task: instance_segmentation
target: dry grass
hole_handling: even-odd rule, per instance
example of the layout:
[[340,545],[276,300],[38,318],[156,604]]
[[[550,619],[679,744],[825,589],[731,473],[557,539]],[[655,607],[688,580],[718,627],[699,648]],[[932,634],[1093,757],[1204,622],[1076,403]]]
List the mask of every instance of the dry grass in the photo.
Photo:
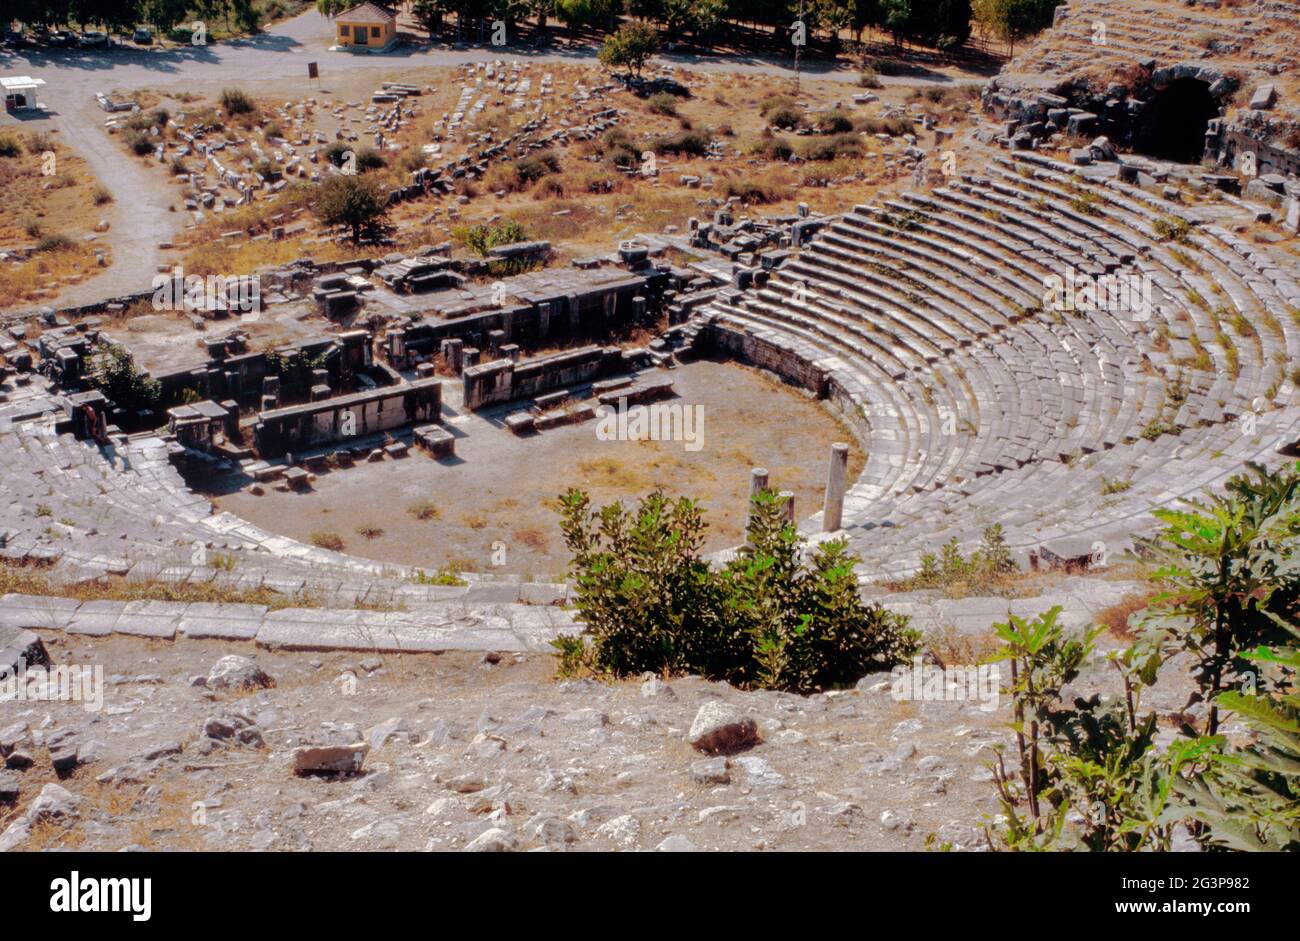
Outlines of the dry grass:
[[992,633],[976,635],[961,633],[952,624],[943,624],[924,637],[926,647],[934,656],[941,666],[947,667],[976,665],[984,662],[995,653],[999,645]]
[[6,263],[0,266],[0,308],[53,297],[64,287],[81,282],[102,272],[96,258],[95,249],[90,243],[75,241],[71,244],[36,253],[18,263]]
[[0,188],[5,194],[4,204],[0,211],[0,244],[26,244],[30,239],[25,229],[34,221],[45,231],[80,235],[92,230],[98,217],[95,196],[100,186],[81,158],[51,135],[19,134],[8,132],[0,137],[18,144],[16,156],[0,158]]
[[1130,625],[1130,618],[1133,614],[1145,610],[1158,592],[1155,588],[1129,595],[1112,605],[1098,612],[1095,621],[1096,625],[1103,628],[1112,636],[1124,642],[1130,642],[1136,637]]

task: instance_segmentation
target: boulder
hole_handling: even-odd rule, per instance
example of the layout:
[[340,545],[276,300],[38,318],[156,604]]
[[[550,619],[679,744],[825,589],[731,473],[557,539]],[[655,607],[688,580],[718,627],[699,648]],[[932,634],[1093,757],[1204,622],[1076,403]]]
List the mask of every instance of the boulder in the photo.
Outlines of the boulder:
[[238,655],[228,655],[217,661],[210,670],[206,680],[206,687],[211,690],[247,690],[267,688],[275,685],[274,680],[266,673],[250,658]]
[[721,756],[713,758],[697,761],[691,764],[691,778],[696,783],[704,785],[726,784],[730,783],[730,778],[727,759]]
[[720,701],[710,701],[700,707],[689,731],[688,740],[693,747],[708,754],[728,754],[742,749],[759,742],[757,724],[753,719],[745,716],[736,709]]

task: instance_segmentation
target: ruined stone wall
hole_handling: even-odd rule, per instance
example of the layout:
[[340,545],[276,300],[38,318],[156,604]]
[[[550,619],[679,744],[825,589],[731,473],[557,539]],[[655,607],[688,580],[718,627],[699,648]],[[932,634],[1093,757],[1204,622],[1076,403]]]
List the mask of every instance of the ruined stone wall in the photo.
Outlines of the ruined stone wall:
[[537,396],[560,388],[587,383],[621,370],[623,362],[622,351],[616,347],[602,347],[593,345],[518,364],[508,359],[497,360],[464,369],[464,404],[471,410],[520,398]]
[[373,390],[261,413],[254,427],[254,446],[262,458],[279,456],[288,451],[313,447],[415,424],[437,421],[441,410],[441,381],[426,378],[401,386]]
[[819,398],[825,398],[829,391],[828,372],[794,349],[725,324],[715,322],[709,325],[705,347],[767,370],[808,390]]
[[524,302],[446,319],[428,318],[390,333],[385,347],[390,361],[403,362],[418,357],[428,358],[437,353],[443,339],[461,339],[469,346],[485,348],[488,334],[500,329],[507,343],[528,343],[604,333],[611,326],[634,315],[633,298],[639,295],[649,298],[649,309],[656,310],[667,275],[651,268],[646,274],[629,274],[627,279],[567,294],[526,297]]

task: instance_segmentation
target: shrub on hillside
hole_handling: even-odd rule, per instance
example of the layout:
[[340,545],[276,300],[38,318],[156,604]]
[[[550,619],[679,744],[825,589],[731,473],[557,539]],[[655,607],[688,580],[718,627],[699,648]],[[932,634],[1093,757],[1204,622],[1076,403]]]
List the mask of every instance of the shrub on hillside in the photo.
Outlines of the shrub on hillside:
[[256,107],[251,98],[244,91],[237,89],[225,89],[221,92],[220,99],[221,105],[228,115],[250,114],[255,111]]
[[803,142],[800,148],[800,155],[804,160],[827,161],[843,157],[861,156],[865,150],[864,142],[856,134],[846,133],[824,138],[810,139]]
[[852,116],[841,108],[831,108],[818,114],[815,119],[814,126],[818,133],[831,134],[846,133],[854,129]]
[[648,671],[673,674],[691,672],[743,686],[807,692],[853,683],[866,673],[900,664],[916,650],[920,638],[903,617],[864,602],[859,594],[854,559],[842,541],[821,544],[807,558],[797,529],[785,523],[779,497],[767,492],[754,499],[748,543],[726,567],[714,570],[701,555],[706,526],[698,503],[687,498],[670,499],[658,491],[643,498],[634,512],[617,503],[594,511],[586,494],[572,489],[561,498],[562,531],[570,553],[583,635],[557,639],[561,672],[570,673],[582,666],[619,677]]
[[646,102],[648,108],[651,112],[667,116],[677,116],[677,97],[667,92],[658,92],[649,96]]
[[470,250],[481,256],[486,256],[489,250],[494,247],[526,241],[528,237],[524,227],[518,222],[512,219],[507,219],[494,224],[481,224],[459,228],[453,231],[453,236]]
[[523,186],[534,182],[549,174],[557,172],[560,168],[560,161],[558,156],[553,150],[542,150],[524,157],[515,163],[515,171],[517,178]]
[[706,154],[710,140],[708,134],[687,130],[655,139],[652,148],[657,154],[666,154],[692,156],[702,156]]

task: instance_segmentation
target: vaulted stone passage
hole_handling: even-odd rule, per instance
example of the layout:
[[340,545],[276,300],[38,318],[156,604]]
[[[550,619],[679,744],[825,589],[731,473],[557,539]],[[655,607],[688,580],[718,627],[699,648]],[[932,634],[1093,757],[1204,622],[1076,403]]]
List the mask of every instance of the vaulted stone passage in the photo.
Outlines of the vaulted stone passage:
[[1197,78],[1179,78],[1152,96],[1142,117],[1142,124],[1134,140],[1135,149],[1150,156],[1185,163],[1197,163],[1202,159],[1205,149],[1205,136],[1209,121],[1218,116],[1218,107],[1207,83]]

